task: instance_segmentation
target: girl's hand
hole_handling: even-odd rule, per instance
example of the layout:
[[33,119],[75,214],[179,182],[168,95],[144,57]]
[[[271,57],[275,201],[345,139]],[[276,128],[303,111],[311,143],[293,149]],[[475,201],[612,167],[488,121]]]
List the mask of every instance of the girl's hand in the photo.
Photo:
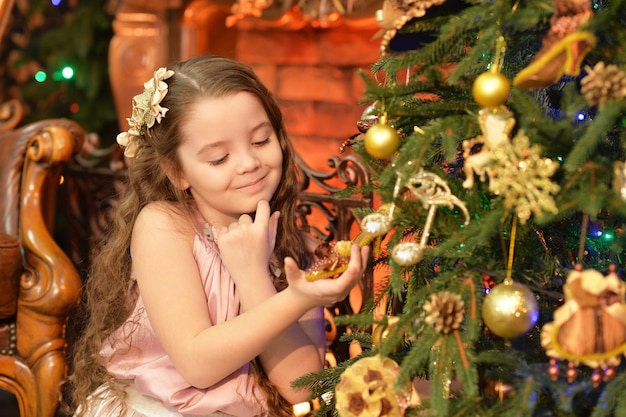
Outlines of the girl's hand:
[[360,248],[357,244],[353,244],[351,248],[350,260],[346,270],[337,278],[312,281],[306,279],[305,272],[299,269],[295,261],[291,258],[285,258],[285,272],[289,285],[286,290],[292,291],[296,296],[302,300],[301,303],[308,309],[320,306],[328,305],[344,299],[363,276],[369,255],[370,247],[366,246]]
[[270,207],[268,201],[260,200],[257,206],[254,222],[249,214],[240,215],[239,220],[226,227],[214,227],[212,232],[219,249],[221,260],[236,282],[240,284],[241,280],[261,276],[265,279],[269,277],[268,269],[269,261],[274,249],[279,217],[279,212],[270,213]]

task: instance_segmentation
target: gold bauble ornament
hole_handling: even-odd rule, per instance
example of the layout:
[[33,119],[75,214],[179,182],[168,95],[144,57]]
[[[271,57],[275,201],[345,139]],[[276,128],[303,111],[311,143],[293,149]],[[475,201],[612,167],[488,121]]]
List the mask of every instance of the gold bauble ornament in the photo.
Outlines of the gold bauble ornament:
[[485,298],[483,303],[482,312],[482,318],[489,330],[498,336],[509,339],[515,338],[523,335],[529,331],[537,322],[539,312],[537,302],[532,292],[525,286],[518,283],[506,281],[493,287]]
[[372,156],[379,159],[384,159],[388,158],[396,152],[400,144],[400,138],[398,132],[392,127],[386,123],[386,118],[382,115],[379,123],[375,124],[368,129],[364,136],[364,145],[367,152]]
[[506,103],[510,91],[511,83],[504,75],[499,72],[488,71],[479,75],[474,82],[472,86],[472,94],[475,101],[483,107],[497,107]]
[[[386,324],[379,324],[374,327],[372,333],[372,342],[373,346],[380,348],[384,340],[390,335],[398,332],[399,316],[388,316]],[[391,351],[396,351],[402,346],[403,342],[403,338],[399,338],[401,339],[392,347]]]

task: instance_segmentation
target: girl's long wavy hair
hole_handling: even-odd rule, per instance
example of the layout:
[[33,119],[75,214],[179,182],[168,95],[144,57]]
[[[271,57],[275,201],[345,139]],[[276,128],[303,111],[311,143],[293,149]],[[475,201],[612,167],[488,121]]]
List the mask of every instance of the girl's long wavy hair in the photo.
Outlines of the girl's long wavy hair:
[[[80,334],[70,351],[73,360],[69,379],[70,407],[84,406],[87,396],[102,384],[112,380],[98,357],[104,341],[129,318],[137,297],[130,280],[131,268],[130,244],[132,230],[139,212],[150,202],[163,200],[182,203],[183,207],[191,208],[192,204],[190,193],[178,189],[170,182],[163,167],[168,167],[180,174],[181,168],[177,153],[181,138],[181,127],[185,122],[190,108],[201,99],[208,97],[221,97],[244,91],[252,94],[260,100],[277,135],[283,154],[282,180],[270,202],[272,212],[278,209],[281,213],[274,252],[282,270],[284,256],[293,257],[303,269],[312,263],[312,254],[308,251],[304,237],[297,227],[295,213],[296,198],[299,188],[294,150],[287,136],[279,107],[272,95],[247,65],[225,58],[213,56],[199,56],[169,67],[176,73],[166,81],[169,89],[161,105],[169,110],[161,122],[156,124],[144,134],[135,158],[128,164],[127,183],[106,236],[92,262],[84,288],[80,322]],[[267,378],[257,360],[259,386],[267,396],[271,416],[291,416],[291,408]],[[278,290],[284,289],[287,284],[283,273],[274,283]]]

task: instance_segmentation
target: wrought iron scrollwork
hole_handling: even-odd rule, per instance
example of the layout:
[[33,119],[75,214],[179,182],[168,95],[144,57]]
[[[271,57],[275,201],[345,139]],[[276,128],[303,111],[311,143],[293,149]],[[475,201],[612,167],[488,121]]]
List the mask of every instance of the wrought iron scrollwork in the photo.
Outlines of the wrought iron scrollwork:
[[332,170],[322,171],[311,168],[298,155],[297,162],[301,177],[298,210],[298,220],[303,228],[311,233],[322,241],[327,242],[335,240],[349,240],[356,219],[353,213],[354,208],[373,206],[373,198],[371,194],[338,198],[337,193],[369,182],[369,173],[361,160],[355,155],[348,155],[344,157],[332,156],[326,162]]

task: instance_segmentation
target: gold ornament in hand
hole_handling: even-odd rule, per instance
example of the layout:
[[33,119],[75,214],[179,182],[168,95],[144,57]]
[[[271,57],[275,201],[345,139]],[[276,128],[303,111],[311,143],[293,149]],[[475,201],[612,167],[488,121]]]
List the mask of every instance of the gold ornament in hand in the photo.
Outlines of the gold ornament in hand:
[[305,276],[308,281],[314,281],[326,278],[331,278],[345,271],[349,262],[351,251],[351,245],[357,244],[361,247],[367,246],[376,239],[380,239],[391,230],[392,226],[391,218],[393,211],[388,205],[383,205],[378,211],[371,213],[364,217],[361,223],[361,231],[352,241],[348,240],[342,240],[335,242],[327,243],[320,245],[316,251],[317,260],[310,268],[306,270]]

